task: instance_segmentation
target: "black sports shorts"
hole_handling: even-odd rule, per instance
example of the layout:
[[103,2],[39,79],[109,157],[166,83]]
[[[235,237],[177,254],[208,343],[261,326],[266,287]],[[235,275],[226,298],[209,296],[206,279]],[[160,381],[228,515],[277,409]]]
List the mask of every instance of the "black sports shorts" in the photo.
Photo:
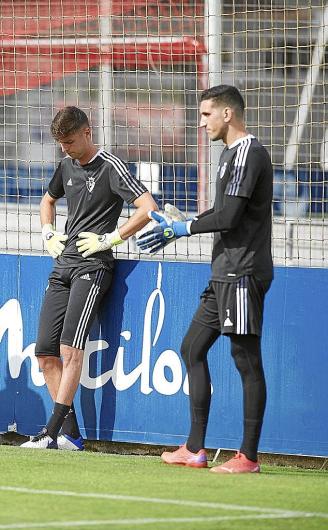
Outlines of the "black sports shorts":
[[55,267],[49,277],[49,283],[47,288],[40,315],[38,336],[35,351],[35,355],[45,355],[60,356],[60,343],[80,349],[84,349],[87,336],[98,309],[101,300],[111,285],[113,272],[102,268],[91,272],[82,267],[63,268]]
[[271,282],[263,282],[257,279],[253,276],[245,276],[240,278],[237,282],[226,283],[224,282],[210,281],[208,286],[201,295],[201,302],[193,318],[193,320],[203,325],[217,330],[222,334],[234,334],[243,335],[252,334],[260,336],[262,331],[264,300],[265,294],[269,289]]

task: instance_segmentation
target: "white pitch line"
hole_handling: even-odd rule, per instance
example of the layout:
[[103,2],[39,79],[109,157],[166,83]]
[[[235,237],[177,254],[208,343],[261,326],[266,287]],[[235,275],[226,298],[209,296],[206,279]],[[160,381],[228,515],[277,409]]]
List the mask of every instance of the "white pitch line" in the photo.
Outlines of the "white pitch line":
[[295,517],[313,517],[328,518],[328,513],[294,511],[274,508],[270,508],[254,506],[249,506],[210,502],[201,501],[181,500],[165,498],[158,498],[135,496],[88,492],[84,493],[71,491],[59,490],[34,489],[21,487],[5,486],[0,486],[0,491],[10,491],[18,493],[37,495],[50,495],[81,498],[90,498],[130,502],[141,502],[153,504],[173,505],[177,506],[200,507],[209,509],[233,510],[251,512],[259,512],[265,514],[274,514]]
[[[218,516],[202,517],[150,518],[138,519],[92,520],[70,521],[56,521],[40,523],[24,523],[0,525],[0,530],[15,530],[22,529],[45,528],[69,528],[83,526],[91,527],[108,525],[133,526],[137,526],[151,524],[195,523],[219,522],[241,520],[254,520],[283,519],[292,518],[296,517],[288,513],[274,514],[268,514],[237,516]],[[298,518],[304,517],[307,515],[299,515]]]
[[[87,493],[61,490],[32,489],[22,487],[0,486],[0,491],[11,491],[19,493],[42,495],[51,495],[84,498],[91,498],[131,502],[142,502],[146,503],[195,507],[201,507],[209,509],[216,509],[233,510],[266,513],[287,513],[287,510],[256,507],[250,506],[245,506],[221,503],[198,501],[183,500],[164,498],[159,498],[123,495],[87,492]],[[288,511],[288,513],[294,514],[298,514],[301,512]]]

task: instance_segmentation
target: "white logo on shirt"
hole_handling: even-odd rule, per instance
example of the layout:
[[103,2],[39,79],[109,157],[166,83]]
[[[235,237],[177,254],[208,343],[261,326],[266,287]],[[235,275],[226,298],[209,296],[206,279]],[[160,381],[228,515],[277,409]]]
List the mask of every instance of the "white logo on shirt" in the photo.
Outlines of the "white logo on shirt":
[[90,194],[92,192],[95,186],[95,178],[90,176],[89,176],[86,182],[86,186]]
[[90,273],[87,273],[85,274],[81,276],[80,275],[80,279],[91,280],[91,278],[89,274]]
[[67,183],[67,186],[72,186],[73,184],[72,185],[72,180],[71,177]]
[[225,173],[227,166],[227,162],[225,162],[221,168],[221,170],[220,168],[219,178],[222,179]]

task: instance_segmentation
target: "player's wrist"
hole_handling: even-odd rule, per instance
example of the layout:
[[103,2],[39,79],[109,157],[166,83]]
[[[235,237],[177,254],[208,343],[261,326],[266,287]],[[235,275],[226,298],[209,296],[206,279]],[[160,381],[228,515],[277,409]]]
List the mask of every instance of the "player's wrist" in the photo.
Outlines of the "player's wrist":
[[190,236],[191,234],[191,225],[193,221],[193,219],[188,219],[190,220],[186,221],[186,227],[187,235]]
[[55,231],[55,229],[53,225],[49,223],[42,225],[42,236],[43,240],[45,240],[49,239],[49,235],[51,234],[53,235]]
[[110,245],[110,247],[117,246],[125,242],[124,241],[121,236],[118,228],[113,231],[113,232],[106,234],[106,238],[108,241]]
[[176,221],[172,223],[172,227],[177,238],[182,237],[187,237],[191,235],[190,229],[191,221]]

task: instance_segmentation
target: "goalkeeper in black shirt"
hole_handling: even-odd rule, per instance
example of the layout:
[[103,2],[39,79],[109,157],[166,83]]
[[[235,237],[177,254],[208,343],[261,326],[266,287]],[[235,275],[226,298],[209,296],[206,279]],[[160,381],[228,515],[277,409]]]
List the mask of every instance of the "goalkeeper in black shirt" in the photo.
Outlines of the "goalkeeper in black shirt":
[[[84,446],[79,430],[73,405],[73,399],[79,383],[83,361],[83,353],[87,337],[101,300],[111,286],[114,260],[111,248],[122,243],[149,222],[148,211],[158,209],[156,203],[145,187],[131,175],[126,165],[116,156],[98,148],[92,141],[90,127],[86,113],[73,105],[58,112],[51,125],[51,132],[67,156],[60,162],[41,202],[41,212],[42,235],[46,249],[56,261],[50,277],[41,311],[38,336],[35,351],[49,391],[54,403],[53,413],[41,433],[22,445],[24,447],[77,450],[83,450]],[[65,234],[55,230],[55,201],[65,196],[68,210]],[[135,206],[136,210],[125,223],[117,227],[124,201]]]
[[219,473],[243,473],[260,471],[257,453],[266,401],[266,387],[261,355],[261,339],[264,299],[273,278],[271,243],[273,173],[269,154],[253,135],[247,133],[244,122],[244,101],[238,90],[234,86],[220,85],[204,91],[201,96],[200,111],[201,118],[200,126],[205,128],[210,140],[223,140],[226,146],[221,156],[217,173],[216,196],[213,208],[186,222],[171,222],[157,212],[151,212],[150,217],[159,223],[152,230],[145,233],[137,242],[141,249],[154,253],[176,239],[195,234],[214,232],[211,281],[201,296],[201,301],[182,343],[181,352],[188,372],[190,392],[191,427],[187,443],[174,452],[164,452],[162,458],[165,463],[207,468],[207,458],[204,445],[211,398],[210,377],[207,360],[207,352],[221,334],[229,336],[231,343],[231,353],[241,377],[243,387],[244,421],[243,438],[240,449],[232,459],[220,466],[212,467],[211,471]]

